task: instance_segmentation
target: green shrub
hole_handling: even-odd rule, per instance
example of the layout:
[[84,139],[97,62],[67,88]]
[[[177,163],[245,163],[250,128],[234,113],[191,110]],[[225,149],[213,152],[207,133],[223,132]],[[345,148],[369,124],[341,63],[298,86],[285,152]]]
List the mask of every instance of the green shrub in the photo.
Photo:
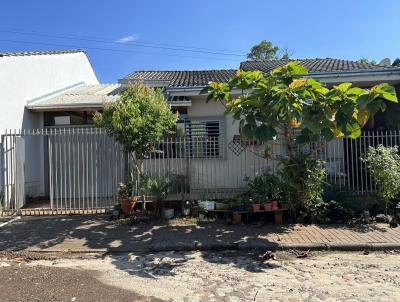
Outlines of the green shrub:
[[382,145],[378,145],[377,148],[370,146],[366,155],[361,158],[366,164],[376,184],[378,190],[377,195],[383,202],[385,214],[387,213],[388,205],[389,201],[394,198],[400,191],[400,156],[398,153],[398,147],[386,147]]
[[297,153],[289,157],[282,158],[280,162],[280,168],[279,173],[284,189],[283,191],[284,197],[288,202],[290,207],[295,214],[301,211],[307,211],[307,208],[314,208],[316,201],[322,197],[323,189],[323,184],[325,183],[326,175],[326,169],[322,166],[322,162],[320,160],[316,159],[308,154]]
[[4,208],[5,200],[5,196],[4,191],[0,191],[0,210]]
[[323,192],[322,197],[318,197],[314,202],[307,203],[307,205],[301,213],[304,220],[308,222],[315,223],[334,223],[345,222],[349,220],[353,217],[354,213],[353,206],[353,201],[351,197],[347,191],[336,187],[331,185],[326,185]]
[[257,202],[265,202],[269,200],[277,200],[281,199],[282,194],[281,187],[281,183],[278,177],[269,173],[263,173],[256,176],[252,179],[248,178],[245,179],[247,182],[252,199]]

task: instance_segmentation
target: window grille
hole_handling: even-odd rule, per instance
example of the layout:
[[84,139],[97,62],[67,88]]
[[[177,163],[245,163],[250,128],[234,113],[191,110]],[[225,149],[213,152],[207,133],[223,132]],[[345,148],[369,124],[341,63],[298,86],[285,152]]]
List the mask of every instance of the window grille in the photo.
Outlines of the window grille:
[[206,158],[204,159],[222,158],[223,156],[224,137],[223,136],[224,131],[224,126],[223,121],[217,119],[213,120],[187,120],[185,123],[186,151],[188,155],[192,158]]

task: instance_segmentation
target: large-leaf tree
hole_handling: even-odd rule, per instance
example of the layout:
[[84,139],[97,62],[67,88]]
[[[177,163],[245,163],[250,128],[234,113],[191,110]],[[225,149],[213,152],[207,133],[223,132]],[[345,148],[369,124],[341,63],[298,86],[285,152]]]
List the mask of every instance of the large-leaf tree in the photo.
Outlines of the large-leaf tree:
[[[208,92],[208,99],[220,101],[226,105],[226,112],[239,122],[239,128],[242,136],[249,139],[256,139],[263,142],[275,140],[281,135],[280,142],[284,145],[287,157],[293,157],[298,155],[299,145],[314,143],[322,141],[328,142],[334,138],[347,137],[355,139],[360,136],[362,128],[375,113],[386,110],[385,100],[392,102],[397,102],[395,89],[384,82],[369,89],[355,87],[350,83],[343,83],[336,86],[330,87],[308,76],[308,70],[298,62],[294,61],[269,73],[263,73],[259,71],[244,71],[238,70],[235,76],[226,83],[211,82],[204,92]],[[294,162],[286,159],[282,162]],[[266,157],[272,155],[265,152]],[[298,197],[292,195],[292,199]]]
[[[145,155],[154,150],[154,144],[165,135],[171,132],[177,120],[177,115],[171,112],[170,108],[166,101],[163,91],[158,89],[154,89],[143,84],[140,83],[131,85],[125,90],[121,92],[118,99],[114,102],[105,104],[104,108],[102,113],[97,112],[94,117],[95,126],[106,128],[124,148],[126,152],[130,155],[134,165],[134,170],[131,171],[131,181],[137,175],[138,187],[141,187],[140,181],[143,177],[142,165]],[[132,195],[140,193],[132,189]]]

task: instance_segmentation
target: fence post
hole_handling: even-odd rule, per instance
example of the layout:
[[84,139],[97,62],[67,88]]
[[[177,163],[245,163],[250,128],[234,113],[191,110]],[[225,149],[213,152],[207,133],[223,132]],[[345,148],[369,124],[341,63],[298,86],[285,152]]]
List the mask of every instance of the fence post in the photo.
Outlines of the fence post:
[[5,204],[5,176],[4,153],[4,135],[1,135],[0,144],[0,208],[3,208],[4,210]]

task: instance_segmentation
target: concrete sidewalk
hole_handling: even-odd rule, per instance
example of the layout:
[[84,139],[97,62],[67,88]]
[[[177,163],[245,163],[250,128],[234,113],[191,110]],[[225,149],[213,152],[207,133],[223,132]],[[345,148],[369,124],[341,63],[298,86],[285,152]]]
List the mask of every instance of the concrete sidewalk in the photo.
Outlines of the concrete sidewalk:
[[0,229],[0,251],[26,250],[31,251],[60,252],[147,252],[160,251],[234,249],[243,250],[266,249],[272,250],[287,249],[334,250],[377,250],[400,249],[400,228],[391,229],[384,225],[371,225],[355,228],[349,228],[345,226],[297,225],[267,225],[260,228],[254,228],[248,225],[236,225],[214,224],[169,226],[165,225],[143,224],[137,226],[119,225],[108,222],[108,216],[73,216],[25,217]]

